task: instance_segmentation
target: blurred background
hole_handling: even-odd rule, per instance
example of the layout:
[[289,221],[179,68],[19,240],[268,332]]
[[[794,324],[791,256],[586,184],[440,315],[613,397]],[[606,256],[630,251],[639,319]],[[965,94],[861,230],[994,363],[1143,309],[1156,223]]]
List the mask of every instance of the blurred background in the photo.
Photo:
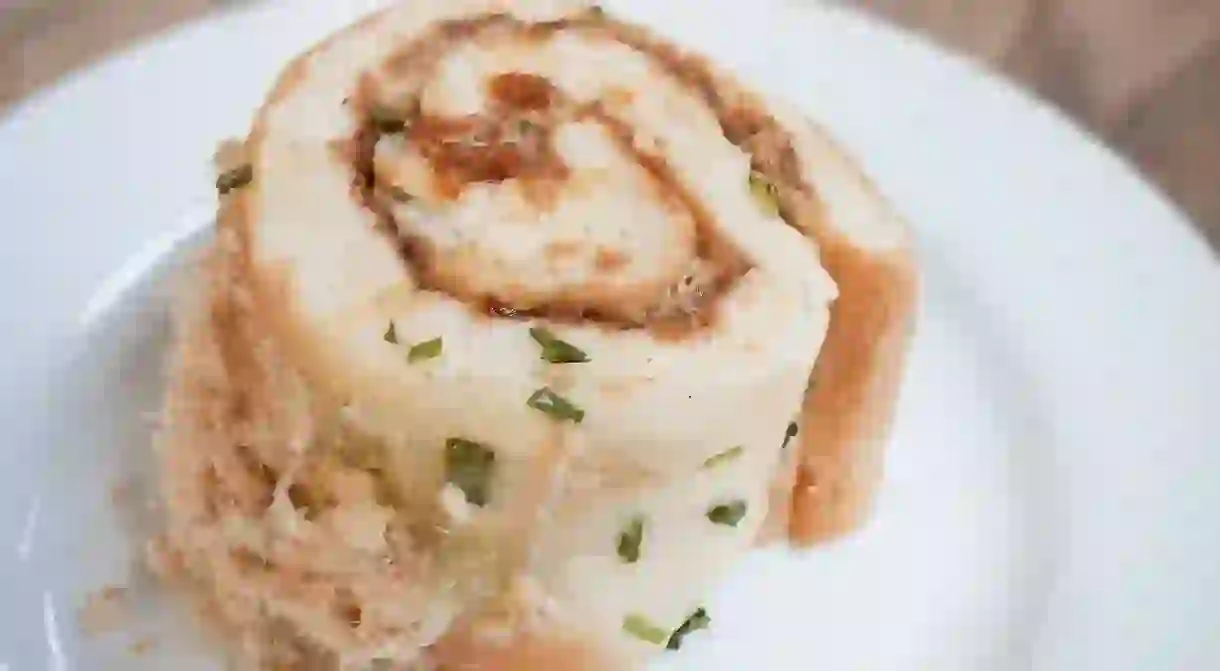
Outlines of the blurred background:
[[[795,3],[835,2],[852,5],[925,35],[935,41],[985,63],[1060,107],[1136,164],[1190,214],[1215,249],[1220,251],[1220,0],[786,0]],[[212,11],[253,0],[0,0],[0,108],[6,107],[71,70],[87,64],[132,41]]]

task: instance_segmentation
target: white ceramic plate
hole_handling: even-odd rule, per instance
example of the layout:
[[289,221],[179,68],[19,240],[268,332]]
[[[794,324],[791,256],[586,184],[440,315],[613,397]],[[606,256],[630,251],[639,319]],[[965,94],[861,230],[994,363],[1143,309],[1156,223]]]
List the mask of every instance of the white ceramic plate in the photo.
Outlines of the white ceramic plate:
[[[758,555],[712,600],[716,630],[664,665],[676,669],[994,669],[1220,669],[1220,266],[1179,215],[1121,163],[1055,114],[985,75],[906,36],[845,12],[686,1],[614,3],[732,65],[760,85],[790,96],[852,146],[918,230],[926,291],[879,514],[866,533],[803,556]],[[155,408],[165,325],[162,274],[184,242],[207,226],[212,199],[208,160],[218,139],[241,133],[275,72],[289,56],[367,8],[347,3],[288,2],[216,18],[131,50],[27,103],[0,125],[0,180],[6,237],[0,248],[0,296],[8,314],[0,339],[0,400],[7,440],[0,449],[0,669],[207,668],[157,598],[141,599],[127,631],[94,640],[78,635],[75,613],[87,593],[109,583],[145,588],[132,555],[133,513],[111,504],[109,492],[147,464],[147,412]],[[134,657],[126,646],[145,635],[156,636],[153,651]]]

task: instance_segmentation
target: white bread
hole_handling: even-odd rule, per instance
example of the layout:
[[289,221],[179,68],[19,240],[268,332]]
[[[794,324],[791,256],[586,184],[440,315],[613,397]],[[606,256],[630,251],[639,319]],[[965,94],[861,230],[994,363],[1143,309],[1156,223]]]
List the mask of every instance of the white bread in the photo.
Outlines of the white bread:
[[[404,3],[342,32],[293,62],[274,89],[243,146],[254,181],[225,198],[218,246],[210,256],[206,306],[186,307],[162,441],[172,515],[166,552],[197,585],[233,597],[251,577],[227,558],[226,542],[280,566],[293,558],[247,536],[286,533],[305,545],[328,542],[374,555],[391,550],[394,515],[437,519],[481,557],[462,573],[416,557],[404,576],[378,569],[365,578],[337,577],[311,559],[307,571],[328,574],[315,595],[268,587],[266,571],[249,598],[295,629],[303,656],[318,654],[353,663],[374,658],[436,662],[494,668],[631,668],[664,648],[623,631],[629,614],[675,629],[738,556],[759,540],[783,535],[802,545],[857,526],[880,477],[881,454],[916,296],[907,231],[846,157],[798,113],[741,89],[731,77],[635,28],[606,19],[580,2],[468,0]],[[417,99],[421,119],[479,114],[490,106],[488,84],[508,72],[550,82],[549,109],[529,109],[529,124],[555,125],[549,140],[564,170],[538,178],[541,196],[525,174],[464,184],[455,192],[416,145],[429,141],[411,129],[360,147],[372,108]],[[381,449],[378,470],[397,492],[393,505],[353,495],[310,522],[292,513],[291,488],[332,492],[325,447],[352,440]],[[217,462],[184,444],[243,445],[232,461],[260,460],[273,488],[214,521],[200,481],[218,477]],[[444,481],[446,441],[456,437],[495,447],[496,485],[489,501],[473,506]],[[542,326],[588,353],[588,363],[552,366],[542,361],[529,327]],[[585,409],[581,422],[557,422],[524,402],[544,385]],[[649,519],[643,560],[628,567],[615,552],[616,535],[639,514]],[[739,500],[748,512],[733,529],[704,520],[711,506]],[[386,199],[385,184],[352,183],[354,158],[412,198]],[[697,290],[720,295],[707,317],[678,290],[690,275]],[[420,73],[427,54],[395,55],[439,34],[446,53]],[[399,593],[420,612],[380,612],[374,595],[376,589]],[[756,202],[751,167],[771,185],[784,219]],[[333,617],[339,591],[357,607],[361,623],[347,631]],[[480,301],[534,315],[527,321],[470,309]],[[412,362],[411,346],[440,338],[440,356]],[[396,235],[425,245],[427,256],[402,259]],[[199,408],[218,401],[245,409],[236,421]],[[653,317],[674,308],[675,297],[686,318],[677,330]],[[253,610],[233,607],[223,618],[249,628]],[[288,514],[290,530],[257,512],[261,504]],[[368,533],[357,539],[341,523],[359,519]],[[630,128],[626,147],[608,128]],[[349,480],[360,481],[359,469],[338,467]],[[803,429],[785,450],[792,421]],[[389,639],[406,622],[415,635]],[[528,24],[569,21],[538,32]],[[231,463],[228,478],[251,480]],[[507,9],[513,19],[482,18]]]

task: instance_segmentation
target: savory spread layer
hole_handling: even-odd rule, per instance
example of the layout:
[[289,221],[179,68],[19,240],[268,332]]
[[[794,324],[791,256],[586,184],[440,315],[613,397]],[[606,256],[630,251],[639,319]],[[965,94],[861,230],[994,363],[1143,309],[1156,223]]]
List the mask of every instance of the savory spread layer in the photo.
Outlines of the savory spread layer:
[[829,327],[836,286],[822,266],[815,236],[823,213],[798,155],[802,140],[768,106],[701,60],[579,2],[468,0],[406,3],[340,32],[288,68],[218,182],[222,204],[217,235],[190,300],[184,300],[160,437],[168,531],[156,551],[161,568],[202,594],[224,628],[240,639],[240,657],[259,668],[629,668],[672,648],[713,619],[702,601],[730,565],[758,542],[768,522],[782,531],[799,457],[795,443],[811,373]]

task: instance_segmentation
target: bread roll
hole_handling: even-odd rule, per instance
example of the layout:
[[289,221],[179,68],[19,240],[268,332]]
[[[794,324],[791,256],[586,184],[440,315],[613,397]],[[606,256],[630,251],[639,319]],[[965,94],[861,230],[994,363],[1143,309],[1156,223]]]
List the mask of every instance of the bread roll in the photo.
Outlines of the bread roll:
[[700,602],[741,555],[771,534],[808,542],[856,524],[874,488],[914,296],[905,230],[845,158],[797,113],[749,92],[703,61],[581,2],[464,0],[396,5],[326,40],[286,69],[222,180],[222,215],[195,299],[184,301],[161,436],[168,527],[157,553],[161,568],[213,599],[223,624],[242,635],[241,656],[254,664],[392,665],[434,664],[493,669],[635,668],[707,623]]

